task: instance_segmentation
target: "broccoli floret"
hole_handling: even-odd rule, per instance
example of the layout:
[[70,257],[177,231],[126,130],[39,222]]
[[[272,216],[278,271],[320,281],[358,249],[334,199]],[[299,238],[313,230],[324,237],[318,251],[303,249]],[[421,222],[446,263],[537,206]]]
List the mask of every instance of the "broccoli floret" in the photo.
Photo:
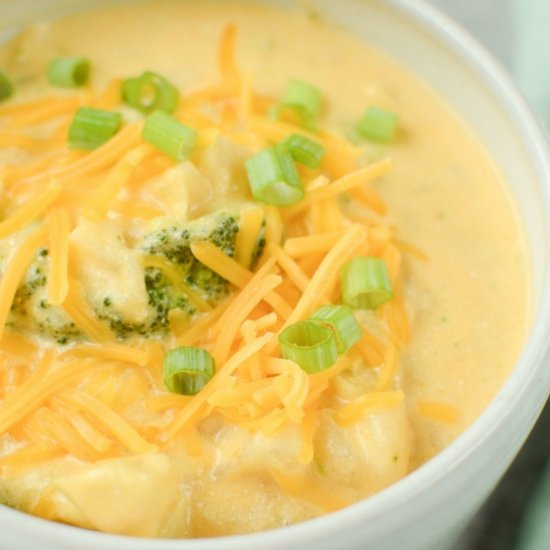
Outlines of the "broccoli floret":
[[54,339],[58,344],[63,345],[83,339],[84,335],[72,321],[62,314],[59,308],[49,305],[45,300],[41,300],[41,307],[50,314],[39,320],[35,319],[35,324],[38,332],[42,335]]
[[183,268],[188,268],[193,261],[193,256],[189,247],[191,240],[191,235],[188,229],[173,226],[159,230],[151,234],[146,237],[142,246],[142,250],[147,253],[153,255],[158,255],[166,257],[170,262],[174,263]]
[[228,294],[229,287],[228,282],[203,264],[195,260],[186,279],[186,283],[198,290],[204,299],[209,302],[216,302]]
[[151,324],[151,330],[153,332],[166,330],[168,326],[168,315],[170,310],[179,309],[187,313],[191,316],[196,312],[195,308],[191,305],[187,297],[181,293],[177,291],[160,269],[154,268],[147,268],[145,274],[145,282],[150,304],[155,310],[156,314],[154,319]]
[[28,271],[25,279],[16,292],[11,308],[12,314],[16,316],[27,317],[27,305],[30,298],[40,289],[46,286],[46,278],[47,266],[45,261],[47,256],[47,249],[42,248],[38,251],[32,264]]
[[94,309],[99,319],[108,323],[110,330],[120,339],[126,339],[134,335],[144,336],[165,333],[169,327],[168,317],[169,311],[176,308],[180,308],[192,315],[195,311],[189,303],[186,297],[177,293],[160,269],[154,268],[146,268],[144,275],[146,289],[153,314],[146,322],[140,323],[130,322],[113,308],[113,300],[109,297],[105,297],[101,305]]
[[[137,323],[130,321],[113,306],[117,302],[107,288],[104,297],[95,298],[93,306],[98,319],[106,323],[119,339],[125,339],[134,335],[147,336],[166,333],[169,326],[169,312],[177,308],[191,317],[197,312],[185,292],[185,285],[208,303],[214,304],[227,295],[230,286],[227,281],[194,258],[190,247],[193,242],[202,241],[212,242],[228,256],[234,257],[236,237],[239,229],[238,216],[228,213],[216,213],[193,221],[184,225],[169,225],[147,235],[136,247],[143,256],[157,256],[170,265],[169,273],[164,272],[161,265],[144,268],[144,282],[151,312],[146,321]],[[24,330],[34,330],[63,344],[86,338],[62,309],[48,303],[46,288],[48,263],[47,262],[47,249],[38,252],[23,283],[18,290],[11,308],[10,323],[15,327]],[[260,257],[265,245],[265,222],[253,253],[253,263]],[[174,271],[181,277],[181,285],[174,281]]]
[[111,308],[112,302],[107,298],[103,301],[104,307],[102,308],[95,308],[95,312],[99,320],[106,322],[112,332],[116,335],[118,339],[124,340],[133,335],[146,335],[148,332],[145,324],[141,324],[131,323],[126,320],[117,312]]
[[16,326],[20,320],[27,318],[27,304],[29,299],[33,294],[24,282],[17,290],[12,303],[10,312],[10,316],[8,319],[8,325]]
[[[199,289],[206,300],[215,302],[227,295],[229,287],[227,281],[200,262],[196,260],[194,260],[189,270],[186,280],[187,284],[191,285]],[[235,257],[235,246],[236,236],[238,232],[238,221],[236,217],[228,215],[222,218],[221,221],[208,237],[207,240],[222,250],[228,257]]]
[[108,296],[104,299],[102,307],[94,309],[99,319],[107,322],[112,332],[120,339],[125,339],[133,335],[139,335],[143,336],[166,333],[169,327],[169,312],[174,309],[179,309],[191,316],[197,311],[185,295],[178,291],[160,269],[149,267],[144,272],[146,290],[149,298],[149,303],[154,313],[150,320],[145,323],[130,323],[112,308],[112,301]]
[[[190,247],[191,243],[197,241],[208,241],[213,243],[227,255],[231,257],[235,256],[235,242],[238,231],[238,218],[234,214],[220,213],[201,218],[190,223],[183,227],[171,226],[160,230],[146,237],[141,247],[146,254],[162,256],[172,263],[176,265],[185,278],[185,283],[199,292],[204,300],[211,302],[215,302],[228,293],[228,284],[225,280],[193,257]],[[153,296],[153,306],[159,301]]]
[[222,215],[218,217],[218,223],[210,235],[207,240],[211,241],[216,246],[222,250],[228,257],[234,257],[235,253],[235,240],[239,229],[237,217],[230,215]]
[[52,306],[48,303],[46,288],[48,266],[47,261],[48,252],[46,248],[42,248],[37,253],[30,267],[24,280],[17,290],[11,308],[8,325],[19,330],[32,330],[42,335],[53,339],[63,345],[83,337],[82,333],[64,312],[60,308]]
[[177,225],[172,225],[165,227],[146,236],[140,246],[145,253],[163,256],[171,262],[176,264],[183,269],[189,269],[191,264],[195,261],[190,249],[190,243],[197,241],[211,241],[227,255],[233,257],[235,253],[235,240],[238,229],[238,216],[225,213],[218,213],[202,217],[186,224],[182,227]]
[[[229,287],[227,281],[195,259],[190,248],[191,243],[197,241],[208,241],[213,243],[229,256],[235,256],[235,241],[238,230],[238,220],[236,216],[224,213],[204,217],[189,223],[184,226],[172,225],[165,227],[146,236],[138,247],[144,256],[158,256],[169,262],[181,277],[182,282],[200,295],[202,299],[210,303],[216,303],[228,293]],[[145,285],[153,315],[146,323],[139,324],[129,323],[110,307],[112,303],[107,296],[101,307],[95,307],[98,318],[107,322],[111,330],[121,339],[134,335],[164,334],[169,328],[169,311],[179,309],[191,317],[197,311],[190,302],[187,295],[158,267],[147,267],[144,272]]]

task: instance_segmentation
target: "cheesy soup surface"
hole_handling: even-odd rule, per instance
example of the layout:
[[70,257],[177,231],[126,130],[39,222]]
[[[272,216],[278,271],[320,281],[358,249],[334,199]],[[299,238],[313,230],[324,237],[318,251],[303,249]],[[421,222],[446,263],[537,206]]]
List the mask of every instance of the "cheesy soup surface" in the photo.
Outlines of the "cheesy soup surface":
[[[450,444],[488,405],[514,366],[526,336],[528,280],[523,236],[502,178],[481,145],[444,102],[406,70],[348,34],[298,10],[288,12],[246,3],[155,1],[87,12],[29,27],[0,49],[0,69],[14,84],[14,94],[0,103],[0,322],[0,496],[5,504],[38,516],[91,529],[134,536],[203,537],[260,531],[303,521],[354,503],[401,479]],[[359,257],[379,260],[386,268],[391,295],[377,306],[346,309],[360,333],[324,367],[289,356],[278,342],[284,329],[304,320],[311,325],[319,308],[347,301],[341,281],[347,263]],[[192,131],[188,151],[176,158],[142,131],[152,114],[135,109],[124,83],[150,70],[176,91],[178,99],[166,115]],[[284,205],[259,197],[251,184],[250,160],[265,151],[291,162],[301,196]],[[120,126],[106,142],[85,150],[68,137],[77,112],[85,106],[120,115]],[[215,365],[211,373],[186,370],[183,387],[167,375],[168,352],[185,348],[202,349]],[[47,76],[51,60],[77,56],[89,61],[90,81],[73,88],[56,87]],[[369,106],[398,117],[397,129],[383,140],[368,138],[357,126]],[[296,134],[322,147],[319,163],[306,164],[285,140]],[[287,100],[288,87],[296,84],[320,92],[318,109]],[[156,79],[144,92],[145,111],[161,84]]]

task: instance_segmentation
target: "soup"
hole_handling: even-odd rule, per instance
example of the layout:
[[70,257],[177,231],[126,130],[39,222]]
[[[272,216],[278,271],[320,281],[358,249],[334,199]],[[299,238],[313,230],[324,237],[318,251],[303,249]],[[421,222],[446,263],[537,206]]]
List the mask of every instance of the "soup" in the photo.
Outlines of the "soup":
[[528,283],[523,237],[499,173],[465,125],[435,95],[401,67],[309,13],[226,2],[176,3],[153,2],[82,14],[30,27],[1,49],[0,66],[15,90],[0,106],[2,182],[0,314],[2,375],[0,486],[4,503],[35,515],[96,530],[136,536],[199,537],[243,533],[284,526],[347,506],[401,479],[453,441],[483,410],[511,371],[526,336]]

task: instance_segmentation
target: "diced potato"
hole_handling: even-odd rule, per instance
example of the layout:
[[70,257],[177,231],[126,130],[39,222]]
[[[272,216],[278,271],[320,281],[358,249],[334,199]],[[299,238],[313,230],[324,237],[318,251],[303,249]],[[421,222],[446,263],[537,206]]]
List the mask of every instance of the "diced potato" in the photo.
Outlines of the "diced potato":
[[138,252],[127,247],[121,234],[112,226],[106,223],[84,221],[73,231],[70,238],[72,254],[88,301],[95,307],[102,308],[105,304],[105,299],[109,300],[109,307],[128,323],[143,323],[150,317],[151,313],[143,275],[143,269]]
[[375,493],[400,479],[408,473],[411,450],[411,435],[404,403],[396,408],[371,410],[366,412],[364,419],[348,427],[340,427],[334,421],[329,411],[323,411],[320,415],[320,421],[315,440],[316,459],[323,476],[341,491],[341,496],[349,495],[350,499],[355,495],[366,495]]
[[210,181],[190,162],[185,162],[168,170],[147,185],[143,193],[143,198],[154,203],[164,211],[165,215],[183,222],[193,219],[210,212],[211,204],[214,193]]
[[229,202],[234,202],[246,201],[250,199],[250,191],[244,166],[245,161],[248,155],[246,149],[230,142],[220,137],[213,146],[206,150],[199,168],[213,184],[215,207],[224,206]]
[[[184,497],[179,491],[168,456],[161,454],[151,454],[136,457],[106,460],[85,468],[80,472],[55,482],[55,487],[75,506],[72,510],[68,507],[59,511],[61,520],[78,525],[88,526],[99,530],[123,535],[142,536],[159,536],[177,501]],[[181,513],[182,524],[188,514]]]

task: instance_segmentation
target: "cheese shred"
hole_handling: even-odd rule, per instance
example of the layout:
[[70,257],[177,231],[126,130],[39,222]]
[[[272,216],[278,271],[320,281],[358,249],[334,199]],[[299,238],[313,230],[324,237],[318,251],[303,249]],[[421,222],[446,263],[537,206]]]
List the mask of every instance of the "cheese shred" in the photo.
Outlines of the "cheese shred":
[[38,249],[45,244],[47,237],[47,225],[42,225],[28,236],[22,243],[9,260],[7,266],[4,271],[0,283],[0,336],[1,338],[6,322],[17,288],[34,257]]
[[[218,56],[220,81],[184,94],[174,116],[195,129],[201,138],[191,159],[194,163],[218,140],[255,152],[297,134],[318,142],[326,151],[319,171],[299,167],[305,191],[305,199],[287,208],[247,203],[239,207],[238,226],[232,254],[206,240],[191,241],[188,249],[175,251],[205,266],[228,282],[229,294],[217,302],[190,281],[187,261],[179,263],[156,252],[140,253],[138,264],[147,274],[159,272],[190,309],[178,303],[164,319],[169,336],[149,339],[137,335],[118,341],[113,324],[97,314],[95,302],[78,276],[71,232],[83,223],[118,225],[130,243],[147,223],[154,228],[159,220],[184,216],[179,204],[185,177],[171,192],[162,187],[165,176],[179,173],[172,159],[141,140],[143,122],[129,122],[111,139],[91,152],[68,150],[63,143],[74,112],[81,104],[111,111],[119,108],[122,80],[115,79],[103,90],[0,106],[0,117],[7,123],[0,135],[0,147],[17,147],[30,157],[29,163],[6,165],[1,172],[7,202],[1,204],[0,239],[15,243],[10,254],[2,258],[0,288],[0,434],[8,434],[18,444],[0,458],[0,475],[7,478],[37,466],[69,456],[88,462],[118,457],[158,452],[180,441],[189,455],[199,457],[209,452],[203,436],[204,420],[211,416],[270,439],[287,430],[297,436],[296,472],[268,465],[269,484],[325,513],[348,505],[326,488],[316,469],[316,434],[327,407],[338,424],[345,427],[361,421],[372,411],[389,410],[403,405],[404,395],[399,386],[400,351],[411,336],[403,282],[402,253],[426,259],[414,246],[398,240],[392,227],[381,219],[388,209],[371,183],[389,172],[392,163],[387,159],[361,167],[363,150],[337,134],[323,130],[312,133],[291,122],[267,116],[278,100],[255,92],[252,76],[241,74],[236,62],[237,28],[231,24],[223,31]],[[340,303],[340,270],[349,259],[368,254],[386,261],[395,296],[372,316],[376,331],[361,320],[361,339],[326,371],[310,375],[292,361],[282,358],[276,336],[293,323],[307,319],[319,306]],[[40,301],[32,307],[53,308],[72,322],[76,340],[62,345],[48,344],[11,322],[10,311],[39,251],[48,271]],[[202,347],[210,352],[217,366],[213,377],[195,396],[169,394],[162,379],[165,350],[177,346]],[[337,382],[355,371],[358,363],[373,379],[370,390],[334,405]],[[418,401],[417,415],[430,421],[452,423],[460,416],[455,408],[440,402]],[[37,138],[23,131],[45,122],[52,126],[48,136]],[[188,185],[185,208],[192,212],[192,196],[202,188]],[[50,509],[46,497],[37,503],[36,512],[48,517]]]

